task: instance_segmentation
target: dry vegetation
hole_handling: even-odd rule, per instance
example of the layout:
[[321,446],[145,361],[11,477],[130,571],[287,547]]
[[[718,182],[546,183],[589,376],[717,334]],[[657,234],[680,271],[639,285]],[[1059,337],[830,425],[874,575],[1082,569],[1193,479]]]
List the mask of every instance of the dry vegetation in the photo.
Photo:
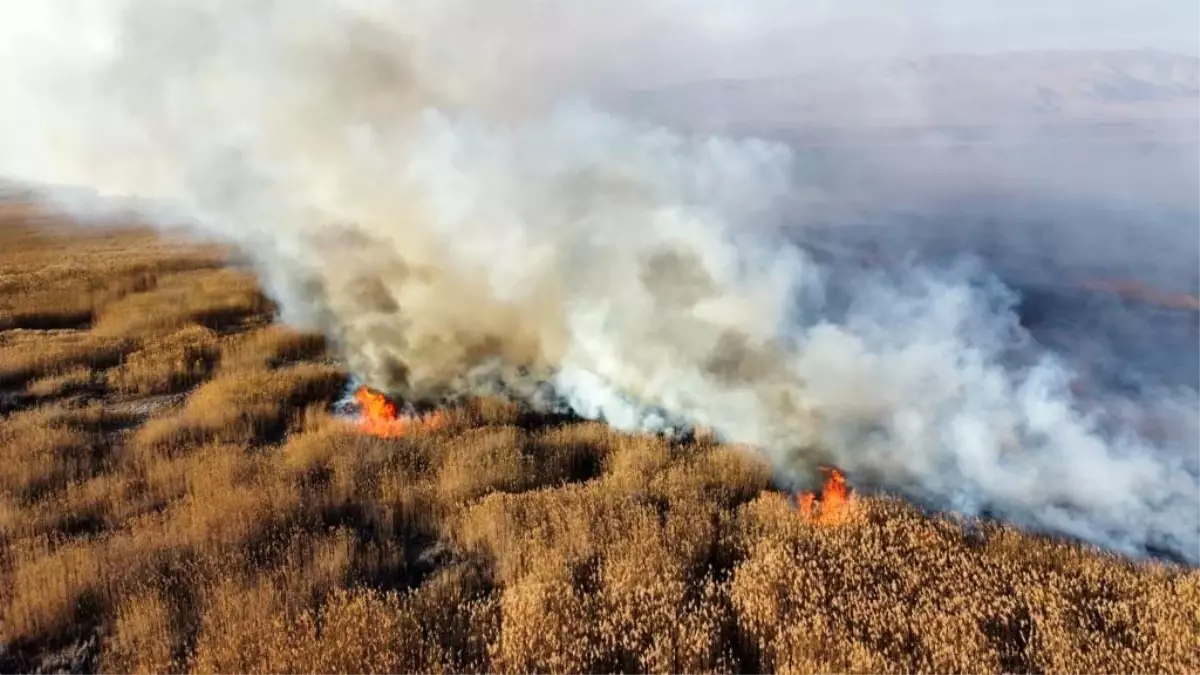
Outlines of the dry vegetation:
[[769,469],[747,453],[700,439],[684,442],[615,433],[598,424],[537,419],[500,400],[480,400],[449,410],[445,427],[387,440],[366,436],[328,411],[346,383],[320,338],[268,324],[272,309],[245,272],[222,267],[222,251],[169,245],[138,231],[81,234],[12,210],[0,238],[0,670],[98,670],[122,672],[397,671],[1196,672],[1200,669],[1200,573],[1164,565],[1140,564],[990,524],[967,526],[886,498],[864,498],[847,521],[827,526],[799,516],[792,498],[772,488]]

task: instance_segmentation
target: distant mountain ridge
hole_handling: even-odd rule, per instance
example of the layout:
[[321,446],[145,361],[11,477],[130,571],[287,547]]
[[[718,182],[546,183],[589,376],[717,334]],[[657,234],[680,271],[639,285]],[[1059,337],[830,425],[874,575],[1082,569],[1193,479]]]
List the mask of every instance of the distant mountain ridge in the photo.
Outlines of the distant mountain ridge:
[[654,117],[670,117],[678,122],[705,127],[852,127],[1033,126],[1070,124],[1167,123],[1189,126],[1200,120],[1200,58],[1155,50],[1128,51],[1063,51],[1019,52],[989,55],[958,54],[853,65],[831,65],[790,75],[761,78],[703,80],[622,93],[614,98],[621,107]]

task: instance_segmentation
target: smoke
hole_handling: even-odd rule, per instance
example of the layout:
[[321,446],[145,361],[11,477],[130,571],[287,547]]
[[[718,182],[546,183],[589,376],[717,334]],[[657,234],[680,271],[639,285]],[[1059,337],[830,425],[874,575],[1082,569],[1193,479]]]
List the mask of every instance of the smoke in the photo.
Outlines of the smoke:
[[[800,155],[784,143],[687,133],[607,112],[586,102],[644,64],[654,71],[664,44],[644,37],[672,29],[672,53],[713,42],[712,5],[694,5],[687,20],[677,2],[595,3],[216,0],[190,2],[57,0],[6,6],[0,93],[0,176],[41,183],[51,199],[67,184],[137,201],[138,209],[165,224],[186,223],[239,246],[253,261],[287,321],[328,333],[362,381],[411,400],[434,400],[498,389],[539,406],[565,400],[577,413],[636,430],[704,424],[727,439],[763,448],[785,475],[802,476],[819,461],[833,461],[856,479],[969,513],[985,512],[1136,554],[1152,548],[1200,563],[1200,470],[1196,387],[1154,388],[1089,408],[1072,392],[1073,366],[1037,343],[1019,323],[1016,294],[971,256],[938,261],[899,256],[891,266],[867,268],[801,244],[839,195],[804,182]],[[87,216],[87,201],[68,202]]]

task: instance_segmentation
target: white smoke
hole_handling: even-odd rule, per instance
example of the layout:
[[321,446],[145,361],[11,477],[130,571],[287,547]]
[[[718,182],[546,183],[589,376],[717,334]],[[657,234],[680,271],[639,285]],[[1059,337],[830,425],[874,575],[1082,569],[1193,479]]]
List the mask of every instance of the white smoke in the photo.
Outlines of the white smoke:
[[776,143],[689,136],[607,114],[585,103],[588,84],[615,64],[613,41],[679,14],[673,3],[393,2],[362,0],[51,1],[6,5],[0,79],[0,176],[157,200],[164,223],[185,218],[252,255],[287,320],[326,330],[364,381],[409,398],[438,398],[495,386],[532,401],[549,387],[579,413],[630,429],[703,424],[730,440],[762,447],[786,473],[829,459],[856,475],[962,511],[990,512],[1134,553],[1153,546],[1200,563],[1196,393],[1173,394],[1159,407],[1160,431],[1156,439],[1079,407],[1069,389],[1071,373],[1051,356],[1038,353],[1015,320],[1006,291],[970,267],[861,273],[848,282],[778,235],[780,222],[803,223],[805,203],[792,151]]

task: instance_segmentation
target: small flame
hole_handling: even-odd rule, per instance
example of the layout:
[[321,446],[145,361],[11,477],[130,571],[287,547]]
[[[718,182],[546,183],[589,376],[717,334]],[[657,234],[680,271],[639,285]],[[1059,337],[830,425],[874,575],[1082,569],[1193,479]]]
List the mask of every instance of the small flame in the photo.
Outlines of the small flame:
[[357,389],[354,396],[361,409],[359,427],[366,433],[381,437],[398,437],[417,429],[430,431],[442,428],[446,422],[441,412],[437,411],[421,416],[410,416],[400,415],[395,404],[385,395],[364,386]]
[[844,472],[834,467],[821,467],[822,471],[829,474],[822,488],[819,503],[814,492],[802,492],[797,499],[797,506],[801,515],[818,523],[831,524],[843,522],[851,513],[855,498],[847,485]]
[[1192,294],[1164,291],[1147,286],[1135,280],[1125,279],[1087,279],[1082,283],[1082,287],[1088,290],[1114,294],[1123,299],[1140,302],[1164,308],[1195,311],[1200,309],[1200,297]]

